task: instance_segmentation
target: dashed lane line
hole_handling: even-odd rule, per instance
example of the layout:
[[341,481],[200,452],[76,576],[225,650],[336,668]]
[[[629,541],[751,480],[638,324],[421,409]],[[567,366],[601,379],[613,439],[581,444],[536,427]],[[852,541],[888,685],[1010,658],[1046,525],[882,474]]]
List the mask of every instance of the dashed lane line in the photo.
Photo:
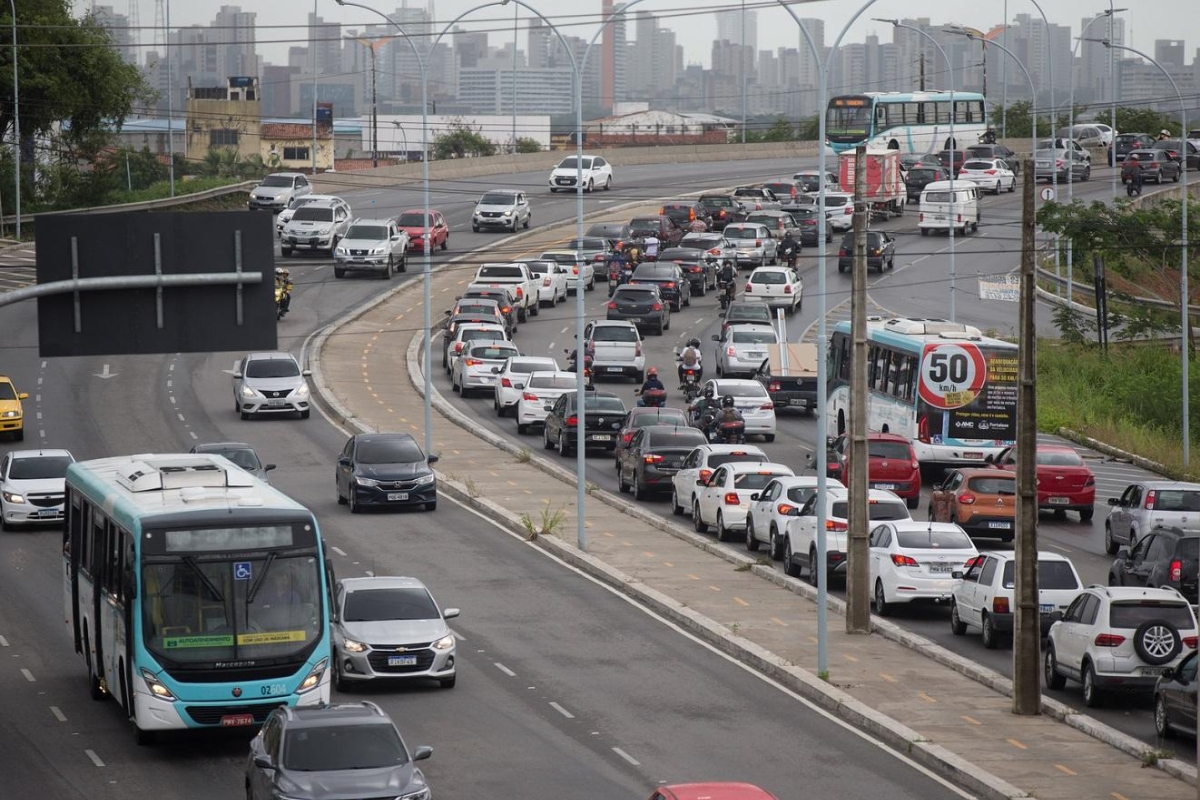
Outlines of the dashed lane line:
[[619,747],[613,747],[611,750],[632,766],[641,766],[640,762],[639,762]]
[[28,668],[21,668],[20,671],[25,678],[29,682],[36,682],[36,679],[32,673]]
[[92,749],[85,749],[84,752],[96,767],[106,767],[105,763]]
[[554,701],[550,701],[548,704],[562,715],[568,719],[574,719],[576,715],[574,715],[558,703]]
[[56,706],[50,706],[49,708],[54,717],[60,722],[67,722],[67,718],[63,712]]
[[516,673],[501,663],[499,662],[494,662],[494,666],[503,673],[510,677],[516,677]]

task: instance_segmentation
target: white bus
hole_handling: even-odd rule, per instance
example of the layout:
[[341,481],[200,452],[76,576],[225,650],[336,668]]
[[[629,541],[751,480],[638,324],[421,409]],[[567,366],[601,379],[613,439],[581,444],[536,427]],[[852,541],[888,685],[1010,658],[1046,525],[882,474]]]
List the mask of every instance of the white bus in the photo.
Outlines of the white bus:
[[951,107],[953,103],[953,141],[959,149],[977,142],[988,127],[987,105],[983,94],[972,92],[930,90],[923,92],[871,92],[855,95],[842,95],[831,98],[826,111],[826,136],[830,147],[839,154],[863,144],[869,149],[891,149],[906,153],[934,153],[950,148]]

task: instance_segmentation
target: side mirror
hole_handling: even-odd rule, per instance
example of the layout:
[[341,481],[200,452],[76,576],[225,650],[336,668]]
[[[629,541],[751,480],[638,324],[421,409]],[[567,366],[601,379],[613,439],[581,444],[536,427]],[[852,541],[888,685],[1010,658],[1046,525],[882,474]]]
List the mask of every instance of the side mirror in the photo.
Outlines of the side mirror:
[[263,466],[264,471],[271,471],[276,469],[277,465],[273,463],[268,463]]
[[696,481],[696,485],[699,486],[704,487],[708,485],[707,481],[703,479],[697,479]]
[[1131,552],[1129,548],[1125,547],[1118,548],[1116,555],[1116,560],[1121,561],[1129,561],[1131,557]]
[[502,370],[498,367],[495,366],[490,369],[491,374],[500,374]]
[[311,377],[311,370],[307,369],[305,369],[301,371],[301,375],[304,377]]
[[549,404],[547,404],[543,406],[544,412],[545,410],[548,414],[549,413],[553,411],[553,406]]
[[344,467],[349,467],[351,462],[349,458],[343,456],[338,458],[338,465]]
[[444,315],[447,316],[451,316],[452,312],[449,309],[444,311]]
[[984,463],[990,464],[994,464],[995,460],[994,455],[990,454],[984,458]]
[[416,761],[428,759],[432,756],[433,752],[432,747],[426,746],[418,746],[413,755],[413,760]]
[[807,454],[805,457],[805,468],[809,469],[813,468],[814,462],[814,458],[812,454]]
[[435,455],[431,455],[427,457],[426,462],[427,464],[431,465],[439,462],[441,456]]
[[25,400],[29,397],[28,393],[22,392],[18,394],[18,399],[21,400]]
[[750,499],[753,501],[757,501],[759,498],[760,493],[756,492],[751,495]]
[[275,770],[274,765],[270,756],[263,754],[259,754],[254,757],[253,762],[256,767],[267,770]]
[[1049,619],[1052,624],[1055,622],[1061,621],[1064,617],[1062,612],[1057,610],[1050,613]]
[[1116,507],[1120,505],[1120,499],[1115,497],[1109,497],[1107,500],[1107,505]]
[[1161,680],[1165,682],[1168,681],[1173,681],[1178,678],[1174,667],[1166,667],[1161,674]]
[[955,570],[951,572],[952,579],[959,580],[963,578],[964,573],[960,570]]
[[449,619],[459,617],[461,612],[459,608],[446,608],[443,612],[443,619]]
[[233,373],[232,377],[235,379],[242,379],[243,377],[242,373],[239,371],[237,371]]

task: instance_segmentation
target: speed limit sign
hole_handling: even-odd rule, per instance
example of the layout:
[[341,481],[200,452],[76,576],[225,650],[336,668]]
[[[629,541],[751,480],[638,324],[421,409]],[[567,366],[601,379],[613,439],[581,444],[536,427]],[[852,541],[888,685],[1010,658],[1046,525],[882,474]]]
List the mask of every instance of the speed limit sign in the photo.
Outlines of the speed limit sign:
[[986,381],[987,369],[983,354],[977,346],[963,343],[926,345],[920,368],[919,392],[922,399],[934,407],[946,410],[958,408],[969,404],[978,396]]

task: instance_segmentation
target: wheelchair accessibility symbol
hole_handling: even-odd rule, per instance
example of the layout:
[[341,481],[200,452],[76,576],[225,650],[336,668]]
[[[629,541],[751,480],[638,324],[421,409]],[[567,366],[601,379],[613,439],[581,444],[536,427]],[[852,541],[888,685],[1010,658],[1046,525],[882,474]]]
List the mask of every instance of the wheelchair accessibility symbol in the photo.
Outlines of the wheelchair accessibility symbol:
[[250,580],[252,576],[252,562],[234,562],[234,578],[241,581]]

